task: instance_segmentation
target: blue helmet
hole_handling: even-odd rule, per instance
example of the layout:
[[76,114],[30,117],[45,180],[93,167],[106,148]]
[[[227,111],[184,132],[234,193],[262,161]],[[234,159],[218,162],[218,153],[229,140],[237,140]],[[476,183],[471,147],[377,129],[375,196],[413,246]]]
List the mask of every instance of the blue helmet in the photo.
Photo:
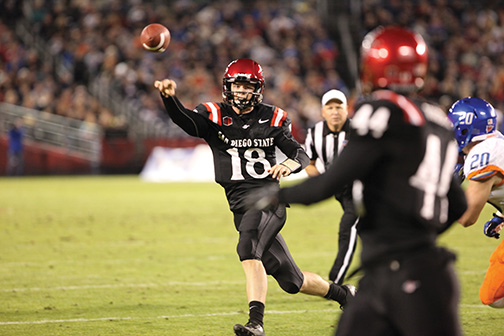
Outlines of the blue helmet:
[[489,134],[495,133],[497,124],[496,119],[496,112],[491,104],[482,99],[473,97],[468,97],[459,100],[454,103],[449,110],[448,115],[449,118],[453,124],[455,135],[460,151],[472,141],[478,141],[486,139]]

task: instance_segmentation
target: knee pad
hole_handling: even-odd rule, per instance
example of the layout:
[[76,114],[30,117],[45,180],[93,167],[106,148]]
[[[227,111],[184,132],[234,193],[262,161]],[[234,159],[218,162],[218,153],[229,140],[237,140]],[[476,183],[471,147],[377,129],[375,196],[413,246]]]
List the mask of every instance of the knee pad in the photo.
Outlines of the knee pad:
[[243,215],[239,224],[239,233],[240,235],[237,247],[237,252],[241,261],[249,259],[256,259],[261,260],[264,252],[268,249],[285,222],[286,215],[285,206],[281,205],[274,211],[248,211]]
[[292,281],[292,279],[287,280],[281,279],[277,279],[279,286],[286,292],[290,294],[296,294],[300,291],[302,284],[302,282],[300,283]]
[[290,294],[295,294],[299,292],[304,282],[304,276],[292,258],[282,237],[279,237],[273,244],[270,250],[266,252],[263,261],[267,273],[273,277],[284,291]]
[[248,231],[240,231],[239,242],[238,240],[237,251],[240,261],[251,259],[258,259],[255,253],[257,245],[257,230],[250,230]]

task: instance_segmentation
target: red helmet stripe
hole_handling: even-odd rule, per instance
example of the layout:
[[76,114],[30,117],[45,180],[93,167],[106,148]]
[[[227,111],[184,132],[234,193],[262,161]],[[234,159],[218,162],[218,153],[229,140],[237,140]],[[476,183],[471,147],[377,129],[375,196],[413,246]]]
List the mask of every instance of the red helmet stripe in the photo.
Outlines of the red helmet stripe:
[[378,99],[391,101],[402,109],[406,120],[409,123],[416,126],[422,126],[425,122],[425,118],[423,114],[417,106],[410,100],[404,96],[398,94],[394,92],[387,90],[381,90],[374,92],[374,96]]
[[271,126],[278,127],[282,126],[283,122],[286,118],[287,117],[287,113],[281,109],[277,107],[276,106],[274,112],[273,117],[271,122]]
[[213,121],[215,123],[219,125],[222,125],[221,116],[221,112],[220,108],[216,103],[210,102],[208,103],[203,103],[209,113],[209,119]]

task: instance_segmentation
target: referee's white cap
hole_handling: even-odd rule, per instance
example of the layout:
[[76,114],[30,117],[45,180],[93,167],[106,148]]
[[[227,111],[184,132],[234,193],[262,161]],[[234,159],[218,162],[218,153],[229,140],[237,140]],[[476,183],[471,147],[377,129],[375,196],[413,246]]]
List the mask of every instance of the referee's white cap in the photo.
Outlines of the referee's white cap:
[[341,91],[334,89],[332,89],[328,91],[322,96],[322,106],[324,106],[330,101],[334,99],[341,101],[342,103],[346,105],[347,103],[347,99],[344,93]]

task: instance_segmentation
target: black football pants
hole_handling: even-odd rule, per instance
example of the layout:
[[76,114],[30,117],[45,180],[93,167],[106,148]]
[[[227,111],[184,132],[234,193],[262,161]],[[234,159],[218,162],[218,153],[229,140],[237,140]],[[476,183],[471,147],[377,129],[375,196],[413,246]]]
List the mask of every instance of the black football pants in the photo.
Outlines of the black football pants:
[[240,235],[237,250],[239,256],[241,261],[249,259],[257,259],[262,261],[267,274],[272,275],[284,291],[293,294],[299,292],[304,280],[304,276],[294,261],[283,238],[279,232],[283,226],[286,220],[286,212],[285,205],[281,204],[276,209],[267,211],[250,210],[244,213],[234,213],[234,223]]
[[462,335],[458,315],[459,287],[453,265],[455,257],[452,253],[442,248],[431,247],[401,258],[384,261],[373,267],[364,269],[365,275],[360,281],[355,299],[346,307],[339,321],[335,336],[363,335],[370,336],[420,336],[433,335],[456,336]]

